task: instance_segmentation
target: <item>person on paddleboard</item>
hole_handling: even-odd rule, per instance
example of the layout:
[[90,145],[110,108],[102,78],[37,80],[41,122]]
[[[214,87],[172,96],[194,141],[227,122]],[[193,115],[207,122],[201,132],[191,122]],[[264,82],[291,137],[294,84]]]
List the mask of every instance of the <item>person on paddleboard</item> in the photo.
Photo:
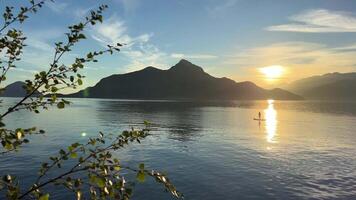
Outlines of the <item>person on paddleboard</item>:
[[261,120],[261,112],[259,112],[258,115],[259,118],[257,119]]

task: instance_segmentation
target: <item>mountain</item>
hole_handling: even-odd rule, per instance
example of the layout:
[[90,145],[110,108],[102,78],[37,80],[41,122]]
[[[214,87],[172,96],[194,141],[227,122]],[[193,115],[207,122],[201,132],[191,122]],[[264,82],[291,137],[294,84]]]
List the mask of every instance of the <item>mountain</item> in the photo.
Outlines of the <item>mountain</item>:
[[200,67],[186,60],[182,60],[169,69],[163,70],[152,67],[147,67],[141,70],[125,74],[112,75],[101,80],[93,87],[89,87],[84,90],[66,96],[71,97],[106,98],[137,99],[186,99],[209,100],[230,100],[235,99],[246,100],[269,99],[298,100],[303,99],[299,96],[281,89],[266,90],[258,86],[251,82],[236,82],[227,78],[216,78],[208,74]]
[[329,100],[356,100],[356,72],[350,73],[340,73],[334,72],[336,73],[330,73],[323,75],[319,76],[315,76],[299,80],[292,83],[285,88],[308,99]]
[[8,85],[4,88],[4,90],[0,95],[0,96],[5,97],[22,97],[26,95],[26,91],[23,87],[23,85],[26,83],[19,81],[12,83]]

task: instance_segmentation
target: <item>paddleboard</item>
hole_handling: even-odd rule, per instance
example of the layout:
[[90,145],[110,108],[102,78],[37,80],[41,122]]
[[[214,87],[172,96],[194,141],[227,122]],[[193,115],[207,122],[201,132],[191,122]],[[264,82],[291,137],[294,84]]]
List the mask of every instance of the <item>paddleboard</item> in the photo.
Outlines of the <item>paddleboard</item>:
[[261,119],[255,118],[252,120],[261,121],[265,121],[265,119]]

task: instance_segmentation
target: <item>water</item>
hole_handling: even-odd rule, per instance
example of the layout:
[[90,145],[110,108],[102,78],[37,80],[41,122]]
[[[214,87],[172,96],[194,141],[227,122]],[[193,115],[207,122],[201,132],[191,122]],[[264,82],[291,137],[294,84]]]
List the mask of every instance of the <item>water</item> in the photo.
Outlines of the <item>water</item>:
[[[207,102],[143,101],[124,101],[89,99],[73,99],[73,105],[63,110],[54,109],[37,115],[24,112],[14,114],[7,121],[7,125],[14,127],[28,127],[36,125],[47,130],[46,136],[32,136],[30,144],[24,146],[20,152],[0,158],[0,172],[16,174],[22,179],[21,184],[26,185],[33,181],[41,161],[56,153],[58,149],[76,141],[85,141],[88,137],[97,135],[99,131],[117,133],[132,126],[140,127],[145,119],[153,124],[152,135],[139,144],[132,145],[127,149],[116,154],[120,159],[130,164],[144,162],[147,168],[159,169],[166,172],[179,190],[184,193],[186,199],[348,199],[356,199],[356,102],[337,103],[329,102],[281,102],[277,101],[235,102]],[[150,179],[143,184],[136,184],[133,199],[172,199],[164,190]],[[53,195],[54,199],[74,199],[74,195],[57,190]],[[252,120],[260,110],[266,121],[261,123]],[[16,99],[5,99],[5,104],[12,104]]]

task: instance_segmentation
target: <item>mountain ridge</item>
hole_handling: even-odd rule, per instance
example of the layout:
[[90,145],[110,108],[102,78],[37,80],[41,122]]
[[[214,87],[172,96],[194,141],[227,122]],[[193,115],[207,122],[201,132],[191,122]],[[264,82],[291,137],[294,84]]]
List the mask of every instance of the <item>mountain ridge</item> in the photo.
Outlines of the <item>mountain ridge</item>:
[[356,100],[356,72],[345,73],[333,72],[334,73],[329,73],[321,75],[309,77],[295,81],[288,85],[288,86],[284,88],[302,96],[308,99],[321,100]]
[[95,85],[75,93],[64,96],[73,97],[102,98],[146,99],[204,99],[213,100],[242,99],[251,100],[266,99],[270,98],[288,100],[300,100],[302,97],[281,89],[273,90],[266,90],[249,81],[241,82],[236,82],[225,77],[221,78],[214,77],[204,71],[201,67],[183,59],[167,70],[164,70],[149,66],[143,69],[123,74],[117,74],[111,75],[102,79]]
[[4,89],[0,95],[2,97],[22,97],[26,95],[26,90],[22,87],[26,84],[25,83],[21,81],[17,81],[7,85]]

